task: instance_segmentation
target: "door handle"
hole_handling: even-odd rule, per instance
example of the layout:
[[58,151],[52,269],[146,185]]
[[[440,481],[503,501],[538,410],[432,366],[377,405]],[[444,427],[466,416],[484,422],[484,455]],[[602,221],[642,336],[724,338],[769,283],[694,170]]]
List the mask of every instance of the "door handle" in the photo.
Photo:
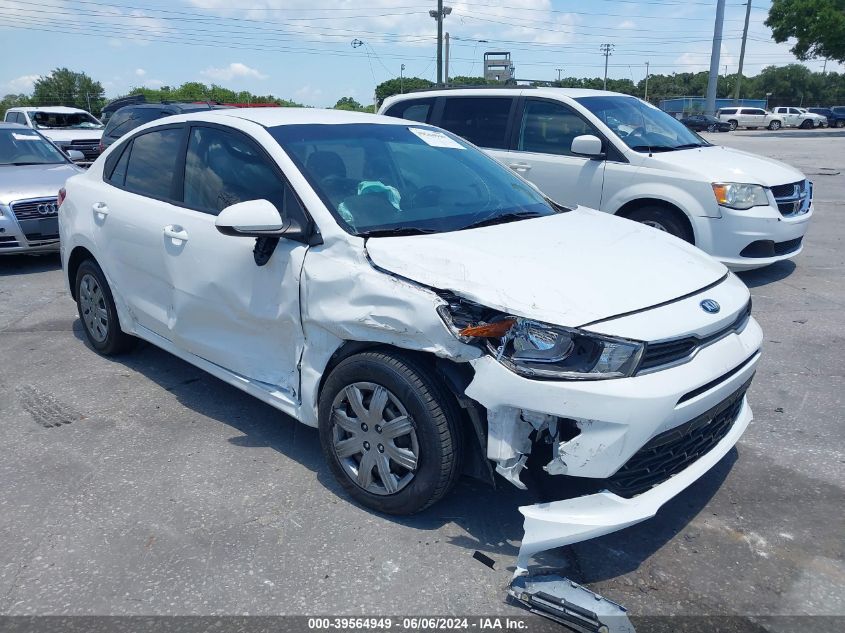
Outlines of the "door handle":
[[92,205],[92,211],[96,214],[100,215],[105,216],[109,214],[109,208],[107,204],[102,202],[97,202]]
[[188,234],[181,226],[175,225],[168,225],[164,227],[163,232],[165,236],[174,240],[178,240],[184,242],[188,240]]
[[519,172],[525,172],[529,171],[532,167],[529,163],[512,163],[508,166],[513,170]]

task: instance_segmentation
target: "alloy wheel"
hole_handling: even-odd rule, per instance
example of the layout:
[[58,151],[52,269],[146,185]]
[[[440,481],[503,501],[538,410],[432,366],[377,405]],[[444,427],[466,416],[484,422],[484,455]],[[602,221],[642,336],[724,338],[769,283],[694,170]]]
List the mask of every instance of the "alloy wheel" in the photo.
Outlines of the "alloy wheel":
[[414,479],[419,463],[419,445],[412,418],[394,393],[380,385],[368,382],[357,382],[347,386],[338,393],[332,404],[331,422],[332,444],[336,456],[346,475],[362,489],[377,495],[391,495],[405,488]]
[[96,278],[90,274],[85,274],[80,281],[79,290],[79,299],[82,319],[88,332],[95,341],[101,343],[106,340],[109,330],[109,317],[103,290]]

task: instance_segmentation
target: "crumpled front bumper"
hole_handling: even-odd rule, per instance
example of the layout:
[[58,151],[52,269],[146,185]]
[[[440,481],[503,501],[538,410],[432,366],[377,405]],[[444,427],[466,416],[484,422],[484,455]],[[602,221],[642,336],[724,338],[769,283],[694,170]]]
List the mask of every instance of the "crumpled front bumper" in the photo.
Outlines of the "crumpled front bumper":
[[524,527],[525,532],[517,559],[517,574],[524,572],[527,568],[530,557],[539,552],[598,537],[638,523],[654,516],[663,505],[701,477],[727,454],[740,438],[752,419],[751,409],[744,398],[742,407],[736,420],[728,434],[711,450],[680,473],[648,491],[630,499],[623,498],[607,491],[567,500],[524,506],[518,508],[525,518]]

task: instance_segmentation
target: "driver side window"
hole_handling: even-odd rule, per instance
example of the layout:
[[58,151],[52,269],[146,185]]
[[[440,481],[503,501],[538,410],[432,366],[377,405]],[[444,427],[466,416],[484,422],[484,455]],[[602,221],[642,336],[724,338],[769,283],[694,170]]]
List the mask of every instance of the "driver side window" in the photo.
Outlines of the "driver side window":
[[233,204],[250,200],[265,199],[273,203],[280,212],[284,209],[284,199],[285,183],[253,144],[238,134],[211,127],[192,127],[186,157],[184,183],[184,204],[192,209],[216,216],[225,208]]
[[527,99],[521,123],[517,149],[521,151],[561,155],[572,155],[571,148],[572,142],[578,135],[598,135],[597,131],[587,122],[563,104],[533,99]]

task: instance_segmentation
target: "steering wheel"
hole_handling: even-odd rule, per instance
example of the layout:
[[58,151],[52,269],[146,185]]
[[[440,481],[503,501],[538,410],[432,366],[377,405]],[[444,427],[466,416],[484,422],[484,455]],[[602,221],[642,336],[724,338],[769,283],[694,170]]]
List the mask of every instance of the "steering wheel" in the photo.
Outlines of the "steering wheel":
[[442,192],[442,188],[435,185],[425,185],[412,193],[410,197],[409,204],[409,208],[416,208],[422,206],[432,206],[437,203]]

